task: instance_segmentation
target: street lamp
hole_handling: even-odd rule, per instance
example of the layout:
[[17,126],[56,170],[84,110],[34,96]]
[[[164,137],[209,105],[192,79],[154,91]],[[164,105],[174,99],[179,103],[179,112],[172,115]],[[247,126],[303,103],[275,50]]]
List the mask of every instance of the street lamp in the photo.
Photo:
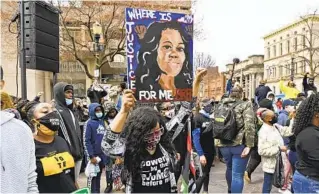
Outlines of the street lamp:
[[103,49],[101,48],[102,46],[99,42],[99,41],[101,37],[102,32],[102,28],[101,24],[100,24],[97,22],[96,21],[93,25],[93,31],[94,39],[93,48],[95,53],[96,61],[96,68],[94,72],[94,78],[95,76],[97,80],[98,79],[100,73],[98,68],[97,68],[99,61],[99,52]]
[[290,76],[291,80],[292,82],[294,79],[295,70],[294,61],[296,57],[296,55],[297,54],[293,53],[291,55],[291,78]]

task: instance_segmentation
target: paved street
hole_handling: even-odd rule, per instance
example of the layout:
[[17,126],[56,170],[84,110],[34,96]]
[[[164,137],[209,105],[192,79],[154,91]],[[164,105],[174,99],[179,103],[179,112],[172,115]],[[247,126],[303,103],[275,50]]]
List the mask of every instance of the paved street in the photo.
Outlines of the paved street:
[[[216,167],[212,167],[210,175],[210,179],[209,192],[212,193],[227,193],[227,185],[225,177],[225,165],[222,163],[218,162],[215,166]],[[252,177],[252,183],[250,184],[246,184],[244,189],[244,193],[261,193],[262,186],[263,180],[263,173],[260,167],[260,165],[253,174]],[[79,183],[80,187],[85,187],[86,185],[86,178],[84,174],[83,172]],[[102,179],[101,192],[103,192],[106,186],[105,175],[102,175]],[[275,187],[274,189],[273,187],[273,192],[276,191]]]

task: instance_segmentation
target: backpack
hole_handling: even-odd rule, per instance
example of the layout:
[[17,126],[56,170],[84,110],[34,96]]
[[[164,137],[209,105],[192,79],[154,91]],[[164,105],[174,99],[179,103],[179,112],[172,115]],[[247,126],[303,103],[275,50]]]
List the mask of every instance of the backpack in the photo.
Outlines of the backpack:
[[214,118],[211,123],[213,131],[213,137],[217,139],[231,141],[235,139],[238,133],[238,131],[236,123],[236,114],[234,109],[237,105],[241,103],[241,101],[237,101],[239,102],[235,102],[232,106],[229,106],[225,104],[220,104],[215,110]]

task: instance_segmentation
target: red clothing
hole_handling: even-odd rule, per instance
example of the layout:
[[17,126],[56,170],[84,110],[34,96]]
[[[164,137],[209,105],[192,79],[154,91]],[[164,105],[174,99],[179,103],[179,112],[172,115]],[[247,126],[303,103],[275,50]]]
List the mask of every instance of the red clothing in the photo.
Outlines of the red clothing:
[[276,105],[278,109],[278,110],[282,110],[282,101],[278,101],[277,100]]

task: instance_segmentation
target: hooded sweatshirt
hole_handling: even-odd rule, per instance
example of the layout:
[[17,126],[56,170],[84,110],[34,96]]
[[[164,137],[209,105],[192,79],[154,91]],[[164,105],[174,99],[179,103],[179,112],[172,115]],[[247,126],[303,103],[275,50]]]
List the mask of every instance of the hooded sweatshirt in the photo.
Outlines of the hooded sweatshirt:
[[0,134],[1,142],[1,158],[0,162],[1,166],[1,188],[0,193],[38,193],[36,166],[35,150],[35,146],[31,130],[26,124],[19,120],[15,119],[13,114],[6,112],[1,111],[0,120],[1,128],[0,126],[1,136]]
[[[98,156],[101,158],[102,155],[104,155],[101,148],[101,143],[104,135],[106,131],[106,128],[104,122],[104,116],[105,114],[104,109],[100,104],[96,103],[93,103],[89,105],[89,114],[90,118],[84,125],[84,130],[83,135],[85,152],[86,156],[91,159],[92,158]],[[103,117],[101,118],[97,118],[95,111],[97,107],[101,107],[103,115]]]
[[71,86],[72,88],[72,85],[68,85],[67,83],[61,82],[57,83],[54,87],[54,97],[56,105],[56,108],[58,112],[61,117],[63,122],[60,123],[60,127],[58,131],[58,135],[65,139],[69,145],[71,153],[75,161],[77,161],[82,160],[83,156],[83,148],[81,138],[81,132],[78,119],[72,112],[73,108],[71,104],[71,106],[67,106],[65,99],[65,96],[64,91],[67,86]]
[[293,99],[297,98],[297,97],[300,92],[299,90],[294,87],[291,87],[285,86],[283,81],[281,80],[279,84],[280,84],[280,90],[285,94],[285,98],[288,99]]

